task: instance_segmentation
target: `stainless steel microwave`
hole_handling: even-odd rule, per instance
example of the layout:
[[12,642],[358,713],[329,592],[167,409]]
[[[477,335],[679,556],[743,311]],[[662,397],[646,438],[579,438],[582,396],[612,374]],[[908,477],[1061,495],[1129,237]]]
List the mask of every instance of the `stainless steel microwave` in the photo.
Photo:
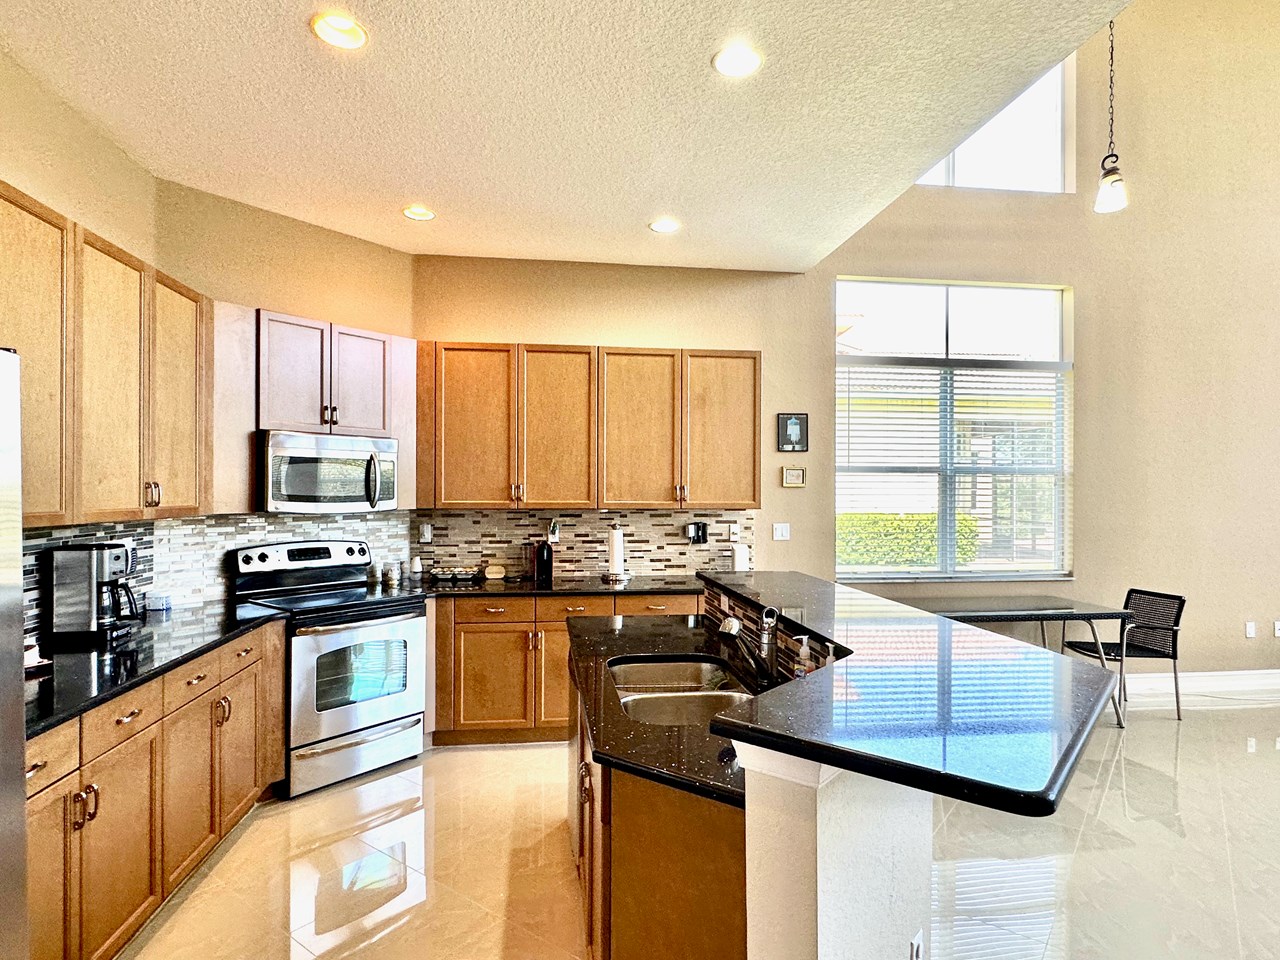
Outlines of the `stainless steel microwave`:
[[274,431],[265,431],[263,435],[262,475],[263,481],[263,504],[267,512],[302,513],[343,513],[394,510],[398,508],[398,441],[391,438],[376,438]]

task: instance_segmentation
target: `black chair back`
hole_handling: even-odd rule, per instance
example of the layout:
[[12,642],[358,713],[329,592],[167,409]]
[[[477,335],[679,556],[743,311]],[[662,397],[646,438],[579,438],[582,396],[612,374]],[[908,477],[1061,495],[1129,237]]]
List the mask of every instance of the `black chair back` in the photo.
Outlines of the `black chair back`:
[[1127,637],[1129,648],[1136,646],[1157,652],[1166,657],[1176,660],[1179,625],[1186,599],[1180,596],[1133,588],[1126,593],[1125,608],[1131,612]]

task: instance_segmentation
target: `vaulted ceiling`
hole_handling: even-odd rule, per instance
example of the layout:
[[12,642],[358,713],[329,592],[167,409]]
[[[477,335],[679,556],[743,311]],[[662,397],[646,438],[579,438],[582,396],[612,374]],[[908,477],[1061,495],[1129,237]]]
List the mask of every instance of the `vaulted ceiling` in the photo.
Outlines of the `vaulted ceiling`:
[[[792,271],[807,269],[855,232],[965,136],[1104,24],[1126,0],[602,0],[335,0],[369,29],[370,43],[350,53],[322,45],[307,28],[313,14],[329,7],[298,0],[10,0],[0,25],[0,47],[103,129],[155,175],[408,252]],[[748,41],[765,56],[759,73],[730,81],[710,69],[711,55],[733,38]],[[439,214],[430,223],[409,222],[400,209],[420,201]],[[665,213],[685,225],[676,235],[660,236],[646,225]]]

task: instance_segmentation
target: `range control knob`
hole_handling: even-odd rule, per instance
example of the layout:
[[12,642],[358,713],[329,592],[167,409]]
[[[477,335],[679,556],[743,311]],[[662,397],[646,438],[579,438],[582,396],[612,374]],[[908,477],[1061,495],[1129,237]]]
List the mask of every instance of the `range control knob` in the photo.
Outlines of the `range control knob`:
[[366,555],[366,548],[362,545],[358,550],[359,555],[363,557]]
[[355,553],[355,549],[350,546],[346,548],[346,554],[349,556],[353,556]]
[[257,557],[258,561],[263,563],[267,562],[269,558],[267,552],[260,552]]
[[245,554],[242,558],[242,562],[246,565],[251,564],[253,559],[250,554]]

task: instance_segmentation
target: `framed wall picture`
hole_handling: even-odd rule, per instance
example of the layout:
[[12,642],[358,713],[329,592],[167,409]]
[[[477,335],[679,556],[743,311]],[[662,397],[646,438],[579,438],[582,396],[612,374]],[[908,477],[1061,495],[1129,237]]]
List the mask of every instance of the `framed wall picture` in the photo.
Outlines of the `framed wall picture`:
[[782,452],[808,452],[809,448],[808,417],[807,413],[778,413],[777,418],[777,451]]
[[806,484],[806,468],[802,467],[782,467],[782,486],[788,488],[803,488]]

